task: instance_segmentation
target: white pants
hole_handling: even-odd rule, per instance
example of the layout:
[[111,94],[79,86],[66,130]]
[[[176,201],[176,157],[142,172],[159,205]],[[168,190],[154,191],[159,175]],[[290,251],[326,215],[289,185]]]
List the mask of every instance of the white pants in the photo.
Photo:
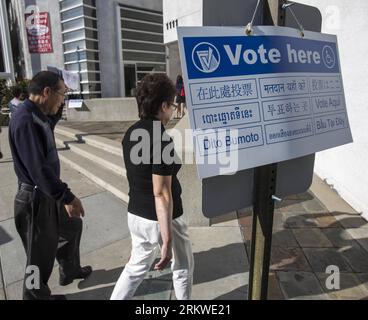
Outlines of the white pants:
[[[157,251],[162,243],[159,225],[157,221],[150,220],[128,213],[128,225],[132,240],[132,249],[131,256],[115,286],[114,290],[110,299],[113,300],[127,300],[132,298],[136,290],[143,280],[150,269],[156,257]],[[172,241],[173,257],[171,267],[173,274],[173,280],[175,295],[178,300],[189,300],[191,295],[193,280],[194,261],[191,243],[187,231],[187,226],[181,217],[172,221],[172,225],[173,237]]]

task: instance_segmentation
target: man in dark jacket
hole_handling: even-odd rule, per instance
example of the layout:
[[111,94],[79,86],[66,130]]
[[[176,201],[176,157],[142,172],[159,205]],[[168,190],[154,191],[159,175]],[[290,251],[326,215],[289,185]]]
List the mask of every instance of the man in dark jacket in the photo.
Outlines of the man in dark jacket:
[[45,71],[37,74],[29,84],[29,97],[13,115],[9,127],[9,140],[14,163],[14,167],[19,183],[19,190],[15,198],[15,203],[14,207],[16,228],[22,240],[27,256],[27,264],[24,282],[23,293],[23,299],[52,299],[51,292],[48,286],[48,281],[53,269],[55,256],[59,264],[60,278],[60,285],[66,285],[78,278],[86,278],[93,270],[89,266],[82,268],[80,264],[79,248],[82,231],[82,219],[84,212],[81,202],[60,179],[60,165],[53,132],[57,122],[61,117],[66,89],[63,79],[56,73]]

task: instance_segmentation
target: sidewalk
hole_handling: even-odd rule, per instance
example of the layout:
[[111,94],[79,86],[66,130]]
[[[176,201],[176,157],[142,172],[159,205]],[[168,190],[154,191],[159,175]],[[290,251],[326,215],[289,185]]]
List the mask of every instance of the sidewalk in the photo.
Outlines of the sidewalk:
[[[361,299],[368,298],[368,224],[332,190],[315,176],[311,190],[307,193],[290,197],[277,206],[274,219],[274,229],[269,294],[269,299]],[[54,294],[65,294],[68,299],[108,299],[112,291],[113,287],[130,255],[130,240],[126,220],[127,209],[126,204],[99,187],[76,171],[62,164],[62,177],[82,200],[86,213],[81,248],[83,264],[91,264],[94,268],[93,274],[85,281],[77,281],[66,287],[59,287],[56,265],[49,283]],[[251,212],[241,211],[213,221],[211,227],[190,228],[189,232],[193,245],[196,266],[194,278],[193,299],[246,299],[248,286],[249,254],[251,231]],[[3,132],[0,136],[2,150],[6,157],[0,161],[0,261],[1,265],[0,280],[0,299],[20,299],[25,256],[19,237],[15,231],[13,215],[13,200],[16,189],[16,179],[6,137],[7,129],[3,127]],[[151,271],[137,292],[136,299],[175,299],[169,272],[166,270],[162,272]],[[325,280],[327,276],[325,268],[330,265],[337,265],[341,273],[341,290],[331,291],[326,289]],[[99,129],[114,139],[121,137],[121,125],[117,124],[105,130],[106,126],[100,125]]]

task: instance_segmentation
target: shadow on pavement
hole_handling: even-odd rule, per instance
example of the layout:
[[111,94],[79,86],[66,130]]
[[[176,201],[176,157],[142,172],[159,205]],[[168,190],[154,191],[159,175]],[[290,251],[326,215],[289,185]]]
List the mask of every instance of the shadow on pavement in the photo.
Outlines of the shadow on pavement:
[[0,246],[10,242],[14,239],[0,226]]
[[[203,252],[194,253],[195,264],[194,279],[194,285],[209,282],[228,277],[232,275],[248,272],[248,264],[245,258],[245,248],[243,243],[237,243],[218,248],[211,249]],[[162,273],[156,272],[151,269],[149,274],[151,278],[146,277],[138,289],[136,295],[140,296],[144,295],[143,288],[148,291],[147,294],[156,294],[162,292],[161,288],[171,286],[171,273],[168,266]],[[123,270],[123,267],[109,270],[94,270],[90,277],[82,281],[78,284],[78,288],[83,290],[97,286],[115,284]],[[91,299],[95,300],[104,299],[109,299],[114,286],[107,286],[107,287],[83,291],[79,293],[71,294],[66,295],[67,299]],[[218,299],[238,299],[246,295],[247,287],[240,287],[217,298]],[[165,281],[166,285],[162,285]]]
[[[325,206],[314,196],[307,193],[288,198],[275,208],[274,223],[278,227],[273,232],[270,270],[275,273],[279,288],[286,299],[314,298],[321,299],[367,299],[368,295],[368,228],[364,228],[368,223],[357,214],[345,212],[329,212]],[[239,222],[242,227],[248,253],[250,253],[250,244],[252,221],[252,212],[248,210],[239,215]],[[337,266],[339,270],[340,289],[328,289],[326,283],[327,278],[332,274],[325,269],[330,266]]]

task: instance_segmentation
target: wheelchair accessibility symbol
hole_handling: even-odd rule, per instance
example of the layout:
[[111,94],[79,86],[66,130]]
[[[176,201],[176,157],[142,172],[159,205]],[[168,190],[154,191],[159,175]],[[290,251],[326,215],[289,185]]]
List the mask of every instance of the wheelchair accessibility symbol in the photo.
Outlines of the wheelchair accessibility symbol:
[[336,64],[336,59],[335,54],[333,50],[330,46],[325,46],[322,51],[322,55],[323,61],[326,67],[330,69],[334,68]]

